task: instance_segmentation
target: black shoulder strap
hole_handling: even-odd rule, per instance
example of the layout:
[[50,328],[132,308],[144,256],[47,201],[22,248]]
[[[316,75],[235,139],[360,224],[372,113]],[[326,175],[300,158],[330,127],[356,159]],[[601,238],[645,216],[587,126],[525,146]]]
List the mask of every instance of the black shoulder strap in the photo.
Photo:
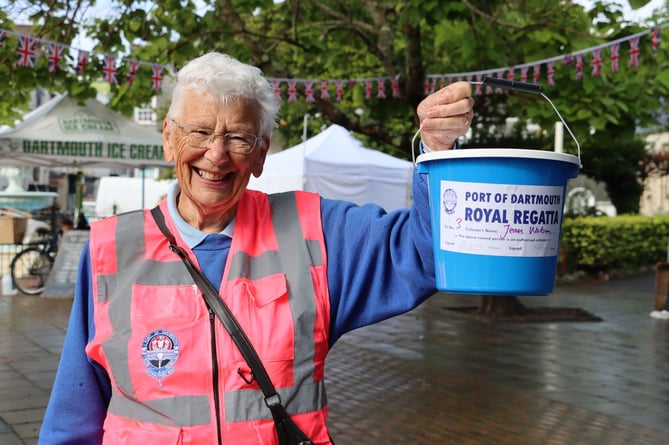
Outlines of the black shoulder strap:
[[267,374],[265,368],[250,341],[232,313],[219,296],[217,291],[195,266],[182,248],[177,245],[174,237],[166,226],[163,213],[156,207],[150,210],[159,227],[168,240],[170,249],[180,257],[196,283],[201,290],[208,306],[215,312],[235,342],[243,356],[251,368],[265,396],[271,398],[276,395],[276,391]]
[[263,393],[265,403],[271,411],[276,424],[279,435],[284,433],[280,428],[290,428],[295,434],[294,427],[301,435],[299,444],[307,445],[312,443],[308,438],[294,423],[282,404],[281,399],[274,386],[264,366],[251,342],[228,307],[219,296],[217,291],[195,266],[182,248],[176,244],[176,240],[165,224],[164,216],[157,205],[151,211],[153,217],[161,231],[169,242],[169,248],[181,258],[192,277],[202,292],[207,305],[218,317],[232,338],[249,366]]

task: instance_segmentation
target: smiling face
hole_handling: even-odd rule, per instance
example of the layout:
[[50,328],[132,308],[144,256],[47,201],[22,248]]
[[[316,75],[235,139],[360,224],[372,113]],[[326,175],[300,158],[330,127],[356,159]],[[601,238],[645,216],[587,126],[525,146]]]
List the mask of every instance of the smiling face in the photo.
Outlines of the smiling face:
[[[268,138],[260,139],[251,153],[246,155],[225,152],[223,138],[219,137],[207,148],[198,148],[190,146],[184,133],[170,120],[166,119],[163,124],[163,144],[165,161],[174,162],[176,174],[181,190],[178,200],[177,207],[184,220],[197,229],[210,233],[216,233],[223,229],[234,217],[237,203],[247,186],[251,173],[258,177],[262,171],[269,144]],[[203,128],[211,129],[217,133],[241,132],[258,135],[259,108],[255,102],[240,98],[225,103],[203,92],[190,90],[184,93],[182,103],[173,119],[180,125],[196,125]]]

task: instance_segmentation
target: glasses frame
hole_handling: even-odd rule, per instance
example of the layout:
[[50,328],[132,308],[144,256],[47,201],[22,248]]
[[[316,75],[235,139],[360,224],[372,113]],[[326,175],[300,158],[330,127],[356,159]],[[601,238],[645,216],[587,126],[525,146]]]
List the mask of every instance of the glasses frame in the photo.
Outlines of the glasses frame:
[[[222,138],[224,147],[226,152],[243,155],[248,155],[252,153],[262,138],[254,134],[243,132],[232,132],[220,133],[216,132],[212,129],[194,124],[179,124],[175,119],[170,119],[174,124],[182,133],[185,137],[188,144],[193,147],[198,148],[210,148],[218,137]],[[239,135],[248,136],[254,138],[254,143],[248,151],[244,152],[234,151],[230,149],[228,142],[228,138],[232,136],[241,136]],[[192,127],[207,131],[212,131],[206,146],[193,145],[189,140],[192,132],[187,132],[186,127]]]

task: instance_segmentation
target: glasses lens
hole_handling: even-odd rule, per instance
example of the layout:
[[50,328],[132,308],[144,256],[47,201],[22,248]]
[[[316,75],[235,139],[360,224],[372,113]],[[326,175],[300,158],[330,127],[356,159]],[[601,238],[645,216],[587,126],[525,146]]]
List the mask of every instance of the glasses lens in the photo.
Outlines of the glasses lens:
[[254,148],[257,140],[255,136],[250,135],[246,134],[232,133],[225,134],[226,147],[230,152],[240,154],[247,154],[251,152]]
[[196,126],[190,125],[186,125],[180,127],[183,133],[186,138],[188,144],[194,147],[201,148],[207,148],[212,140],[212,136],[213,132],[210,130]]
[[210,129],[199,127],[195,125],[184,125],[179,127],[186,138],[187,143],[191,146],[197,148],[209,148],[214,142],[216,137],[221,137],[224,141],[225,149],[230,152],[238,154],[248,154],[253,151],[257,142],[258,138],[252,134],[242,133],[227,133],[224,135],[219,134]]

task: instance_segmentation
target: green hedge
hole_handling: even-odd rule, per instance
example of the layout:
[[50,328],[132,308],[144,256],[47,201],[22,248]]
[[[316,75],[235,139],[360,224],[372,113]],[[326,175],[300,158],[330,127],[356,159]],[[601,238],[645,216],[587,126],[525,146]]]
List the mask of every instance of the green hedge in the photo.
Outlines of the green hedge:
[[585,217],[567,218],[563,219],[560,261],[560,271],[571,271],[578,270],[591,271],[638,270],[653,266],[659,261],[667,261],[667,244],[669,237],[669,215],[653,216],[625,215],[614,217]]

